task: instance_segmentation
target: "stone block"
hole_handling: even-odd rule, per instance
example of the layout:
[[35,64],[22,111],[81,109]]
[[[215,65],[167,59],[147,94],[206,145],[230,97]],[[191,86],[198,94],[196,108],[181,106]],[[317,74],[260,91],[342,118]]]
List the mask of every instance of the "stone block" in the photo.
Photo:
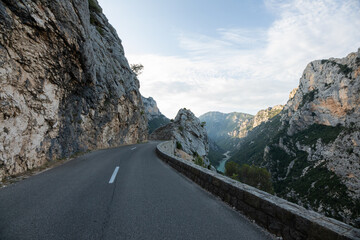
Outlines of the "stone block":
[[278,236],[281,236],[282,234],[282,230],[285,226],[284,224],[277,219],[272,217],[268,216],[268,230],[272,233],[273,233]]
[[244,192],[244,194],[243,201],[247,203],[249,205],[255,208],[260,208],[260,199],[256,196],[254,195],[250,192]]

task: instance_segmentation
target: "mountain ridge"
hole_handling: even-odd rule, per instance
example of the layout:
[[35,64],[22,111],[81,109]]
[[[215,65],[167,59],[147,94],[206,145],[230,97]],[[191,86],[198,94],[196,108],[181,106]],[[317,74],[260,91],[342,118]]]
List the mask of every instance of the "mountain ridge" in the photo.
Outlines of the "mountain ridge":
[[308,64],[300,80],[298,88],[292,92],[288,102],[277,116],[253,129],[243,140],[238,151],[230,160],[242,164],[246,163],[265,167],[271,172],[275,187],[275,192],[280,196],[298,204],[351,224],[356,224],[360,206],[360,179],[356,176],[360,176],[360,141],[359,118],[360,110],[359,106],[360,78],[360,48],[357,52],[351,53],[346,57],[341,59],[317,60]]

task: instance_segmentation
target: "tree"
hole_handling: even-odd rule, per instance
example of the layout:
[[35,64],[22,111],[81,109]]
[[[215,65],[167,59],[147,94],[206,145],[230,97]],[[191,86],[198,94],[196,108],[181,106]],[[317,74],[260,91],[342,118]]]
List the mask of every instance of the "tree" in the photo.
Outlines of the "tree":
[[225,167],[225,175],[237,180],[238,180],[237,178],[238,176],[240,167],[239,164],[236,163],[231,161],[227,161],[229,162],[226,162]]
[[131,64],[130,66],[132,71],[136,74],[136,76],[140,75],[142,72],[144,68],[145,67],[141,64]]
[[226,163],[225,168],[225,175],[230,177],[241,182],[257,188],[261,190],[265,191],[269,193],[274,193],[274,191],[271,179],[271,175],[265,168],[261,168],[256,166],[250,166],[246,164],[243,164],[240,168],[240,165],[234,162],[230,162],[232,161]]

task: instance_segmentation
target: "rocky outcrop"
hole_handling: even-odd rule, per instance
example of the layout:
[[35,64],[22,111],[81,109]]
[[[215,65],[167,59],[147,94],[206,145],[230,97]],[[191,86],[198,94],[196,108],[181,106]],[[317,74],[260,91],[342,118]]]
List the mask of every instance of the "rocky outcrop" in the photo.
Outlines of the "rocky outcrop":
[[262,123],[267,121],[275,116],[280,113],[284,106],[282,105],[277,105],[273,107],[268,107],[267,109],[261,110],[257,113],[253,119],[251,127],[251,128],[247,130],[250,130],[258,126]]
[[143,108],[139,87],[139,81],[131,70],[125,57],[123,48],[114,28],[110,25],[96,1],[58,0],[18,1],[10,0],[0,2],[0,147],[0,179],[7,175],[16,174],[39,166],[53,159],[64,157],[80,151],[117,146],[122,144],[133,143],[147,139],[147,125],[145,115],[140,114]]
[[200,156],[204,162],[207,167],[210,164],[207,155],[209,151],[209,146],[207,134],[203,124],[200,121],[190,110],[184,108],[180,109],[177,115],[173,121],[166,125],[157,129],[150,135],[150,139],[155,140],[174,140],[176,143],[176,150],[175,154],[185,159],[190,160],[196,160],[196,156]]
[[346,58],[338,59],[320,60],[314,61],[307,65],[300,80],[299,87],[294,95],[286,105],[282,119],[283,122],[289,123],[289,127],[288,132],[290,135],[300,130],[302,130],[313,124],[320,124],[330,126],[335,126],[339,124],[345,127],[360,127],[360,100],[359,96],[360,88],[360,82],[358,81],[360,74],[360,51],[349,54]]
[[300,80],[299,87],[290,94],[290,98],[280,114],[251,131],[241,144],[239,151],[230,159],[237,162],[254,164],[266,167],[272,174],[276,193],[281,196],[304,206],[354,225],[358,217],[360,202],[360,90],[360,48],[358,52],[352,53],[341,59],[317,60],[308,64]]
[[157,106],[157,104],[155,100],[151,97],[148,98],[142,97],[142,101],[145,109],[145,113],[148,120],[148,124],[149,134],[153,132],[156,129],[169,123],[170,121],[167,117],[162,114]]

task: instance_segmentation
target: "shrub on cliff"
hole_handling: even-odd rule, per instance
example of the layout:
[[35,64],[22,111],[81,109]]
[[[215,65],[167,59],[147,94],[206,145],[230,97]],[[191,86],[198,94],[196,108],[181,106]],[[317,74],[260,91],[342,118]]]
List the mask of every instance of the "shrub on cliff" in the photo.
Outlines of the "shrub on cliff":
[[98,13],[101,13],[102,11],[101,7],[100,7],[96,1],[97,0],[88,0],[89,8],[91,10]]
[[176,148],[180,150],[182,149],[182,147],[181,143],[177,141],[176,144]]
[[226,163],[225,168],[225,175],[230,177],[241,182],[257,188],[261,190],[265,191],[269,193],[274,193],[273,185],[271,179],[271,175],[265,168],[261,168],[256,166],[250,166],[246,164],[243,164],[240,168],[240,165],[234,162],[231,161]]

